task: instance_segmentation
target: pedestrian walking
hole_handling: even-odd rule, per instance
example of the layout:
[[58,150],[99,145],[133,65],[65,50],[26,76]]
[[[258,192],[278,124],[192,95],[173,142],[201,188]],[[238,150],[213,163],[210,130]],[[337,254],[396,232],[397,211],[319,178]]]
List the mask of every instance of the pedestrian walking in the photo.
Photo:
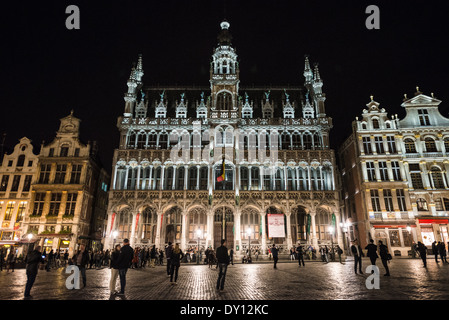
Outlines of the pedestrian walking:
[[37,276],[40,263],[44,263],[44,259],[42,257],[41,248],[42,247],[38,246],[32,252],[28,253],[27,257],[26,258],[26,270],[27,280],[25,288],[24,297],[27,298],[31,298],[30,292],[33,285]]
[[128,270],[132,263],[134,256],[134,251],[131,247],[129,241],[129,239],[124,239],[123,244],[120,250],[120,253],[118,258],[117,265],[119,271],[120,285],[121,289],[118,295],[124,295],[125,291],[126,283],[126,274]]
[[172,244],[171,242],[168,242],[168,246],[165,249],[165,254],[167,261],[167,275],[170,276],[170,275],[171,265],[170,267],[171,261],[170,262],[171,257],[171,253],[173,249]]
[[383,265],[385,269],[386,273],[384,276],[390,276],[389,267],[388,268],[388,263],[391,257],[391,256],[388,252],[388,248],[386,245],[385,246],[381,240],[378,241],[379,245],[379,254]]
[[342,261],[342,257],[343,251],[339,246],[338,244],[336,247],[336,248],[339,259],[339,261],[342,265],[343,264]]
[[89,262],[90,257],[88,252],[85,248],[85,244],[81,244],[80,246],[80,250],[76,253],[72,259],[74,263],[79,269],[82,276],[83,285],[83,289],[85,287],[87,282],[86,273],[86,268]]
[[111,277],[109,287],[111,296],[117,293],[116,288],[116,282],[119,275],[118,263],[118,259],[120,254],[120,250],[121,248],[120,244],[117,244],[114,249],[114,250],[111,255],[110,267],[111,269]]
[[424,265],[423,267],[426,268],[427,266],[426,258],[427,254],[427,247],[423,244],[420,242],[418,242],[418,246],[417,249],[419,253]]
[[9,254],[8,254],[6,262],[7,264],[7,271],[8,273],[11,268],[13,273],[16,261],[16,255],[15,250],[11,249]]
[[301,261],[304,268],[305,267],[304,258],[303,254],[304,256],[303,248],[300,243],[298,245],[295,250],[299,265],[299,268],[301,265]]
[[155,245],[153,245],[150,252],[150,267],[153,268],[155,267],[156,257],[156,250]]
[[432,244],[432,252],[434,256],[436,264],[437,263],[439,263],[438,258],[438,252],[437,243],[435,240]]
[[367,250],[367,257],[369,257],[372,265],[376,265],[376,259],[379,257],[377,253],[377,247],[374,243],[374,239],[370,239],[370,243],[364,248]]
[[275,244],[273,244],[271,249],[271,253],[273,258],[274,264],[274,269],[277,269],[278,256],[279,250],[280,249],[276,248]]
[[229,263],[230,259],[226,245],[226,240],[222,238],[221,242],[221,246],[219,246],[216,250],[216,256],[219,269],[219,273],[216,286],[216,289],[219,290],[223,291],[224,289],[224,285],[227,271],[227,267]]
[[184,256],[184,254],[180,248],[178,243],[176,243],[175,246],[171,252],[170,263],[170,283],[171,285],[175,285],[177,281],[178,277],[178,272],[180,267],[180,263],[181,261]]
[[364,254],[360,245],[358,245],[356,240],[352,241],[351,251],[354,257],[354,270],[357,275],[357,267],[359,270],[360,274],[363,274],[362,267],[362,258],[364,255]]
[[411,254],[413,259],[417,258],[416,257],[417,250],[417,246],[415,242],[413,241],[412,245],[411,246]]
[[[233,259],[234,255],[234,251],[231,247],[230,252],[230,261],[231,265],[234,265],[234,257]],[[257,259],[257,251],[256,253],[256,261]]]
[[444,242],[438,242],[438,249],[441,259],[443,263],[447,263],[446,256],[446,248]]
[[49,272],[51,268],[51,265],[53,261],[54,255],[53,248],[49,253],[47,257],[46,271]]

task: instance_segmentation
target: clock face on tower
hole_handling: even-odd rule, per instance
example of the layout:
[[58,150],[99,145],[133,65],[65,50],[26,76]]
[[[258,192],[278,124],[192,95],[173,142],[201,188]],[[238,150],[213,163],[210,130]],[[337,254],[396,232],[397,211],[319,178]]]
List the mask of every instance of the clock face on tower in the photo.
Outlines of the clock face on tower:
[[74,132],[76,130],[76,126],[72,124],[66,124],[68,125],[64,125],[62,129],[63,132]]

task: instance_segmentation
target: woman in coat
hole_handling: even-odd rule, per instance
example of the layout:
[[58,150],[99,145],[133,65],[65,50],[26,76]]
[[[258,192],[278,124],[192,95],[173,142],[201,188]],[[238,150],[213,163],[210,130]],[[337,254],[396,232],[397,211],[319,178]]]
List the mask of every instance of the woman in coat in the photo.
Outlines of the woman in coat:
[[119,275],[119,271],[117,263],[120,253],[120,248],[121,248],[120,244],[117,244],[114,249],[114,250],[111,255],[111,261],[110,265],[111,271],[111,277],[109,286],[111,295],[117,293],[115,289],[116,287],[116,282]]
[[[178,271],[180,266],[180,262],[182,259],[184,255],[180,248],[179,249],[179,244],[176,244],[171,254],[171,259],[170,257],[171,262],[170,279],[170,283],[175,285],[178,277]],[[174,281],[173,283],[173,275],[175,276]]]

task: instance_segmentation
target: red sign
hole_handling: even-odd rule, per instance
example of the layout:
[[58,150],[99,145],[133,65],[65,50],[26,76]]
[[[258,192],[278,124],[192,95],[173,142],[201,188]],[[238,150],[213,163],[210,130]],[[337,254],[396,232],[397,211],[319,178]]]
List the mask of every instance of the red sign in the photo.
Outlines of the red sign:
[[111,232],[114,225],[114,221],[116,213],[114,212],[112,215],[111,221],[111,225],[110,232]]
[[137,231],[139,217],[140,215],[140,213],[137,213],[136,220],[135,230]]
[[433,224],[431,223],[440,224],[448,224],[449,219],[419,219],[419,223],[422,224]]

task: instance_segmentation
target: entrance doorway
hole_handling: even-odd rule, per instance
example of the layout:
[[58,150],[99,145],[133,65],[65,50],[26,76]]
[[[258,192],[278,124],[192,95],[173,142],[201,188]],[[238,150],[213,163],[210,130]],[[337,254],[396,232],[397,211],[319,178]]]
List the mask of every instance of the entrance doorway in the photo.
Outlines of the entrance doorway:
[[232,209],[225,207],[223,207],[216,210],[214,216],[214,248],[218,248],[221,244],[221,239],[226,239],[228,248],[234,248],[234,217]]

